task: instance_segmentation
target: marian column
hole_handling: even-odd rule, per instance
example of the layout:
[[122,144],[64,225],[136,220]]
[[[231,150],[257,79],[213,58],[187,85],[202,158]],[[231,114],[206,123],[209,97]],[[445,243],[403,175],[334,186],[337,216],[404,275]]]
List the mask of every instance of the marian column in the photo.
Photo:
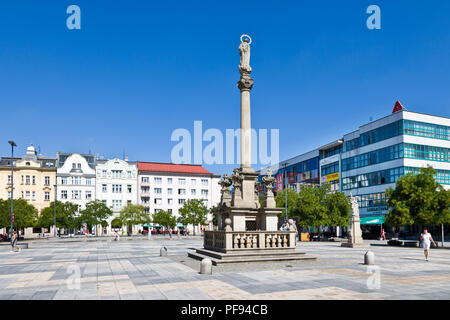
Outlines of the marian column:
[[250,104],[250,94],[253,84],[253,80],[250,76],[251,72],[250,61],[250,48],[251,40],[250,36],[244,34],[241,37],[241,43],[239,47],[240,57],[240,62],[239,69],[241,76],[238,82],[238,87],[241,93],[241,123],[240,152],[241,168],[243,172],[255,172],[251,165],[251,127]]

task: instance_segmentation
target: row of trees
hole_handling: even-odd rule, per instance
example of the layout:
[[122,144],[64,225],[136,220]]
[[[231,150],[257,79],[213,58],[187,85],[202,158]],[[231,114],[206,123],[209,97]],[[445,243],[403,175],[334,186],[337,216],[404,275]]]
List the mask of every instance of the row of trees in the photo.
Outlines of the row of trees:
[[[275,199],[277,207],[285,208],[286,191],[287,193],[287,216],[296,220],[298,225],[304,227],[315,226],[313,227],[327,226],[331,227],[342,226],[349,226],[351,206],[348,198],[342,192],[331,192],[331,188],[329,184],[324,184],[320,186],[308,185],[302,185],[298,194],[294,189],[288,189],[277,193]],[[285,211],[284,209],[280,218],[285,218]]]
[[[160,211],[154,214],[152,219],[149,214],[145,212],[145,208],[141,205],[127,204],[121,211],[119,217],[115,218],[112,223],[114,227],[141,225],[145,223],[154,222],[168,228],[174,228],[177,222],[184,224],[205,225],[208,211],[202,200],[195,199],[187,201],[180,210],[180,217],[177,219],[171,212],[165,211]],[[99,200],[95,200],[87,203],[86,208],[78,212],[78,205],[70,202],[64,202],[56,201],[56,225],[58,228],[71,229],[81,228],[85,222],[89,228],[100,225],[104,227],[108,225],[108,220],[112,215],[112,210]],[[39,214],[36,208],[23,199],[14,199],[14,222],[13,226],[15,229],[31,227],[50,227],[54,225],[54,210],[55,203],[53,202]],[[10,200],[4,200],[0,199],[0,228],[6,227],[10,227]]]

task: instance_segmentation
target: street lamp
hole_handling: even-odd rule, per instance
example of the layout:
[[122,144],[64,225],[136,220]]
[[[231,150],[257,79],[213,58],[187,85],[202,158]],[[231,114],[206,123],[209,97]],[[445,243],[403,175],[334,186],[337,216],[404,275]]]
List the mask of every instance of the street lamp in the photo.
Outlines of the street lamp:
[[287,213],[287,175],[286,168],[288,164],[286,161],[283,165],[284,167],[284,175],[285,191],[285,222],[289,221],[288,220]]
[[[54,206],[54,235],[55,239],[57,237],[56,224],[56,207],[57,191],[57,184],[55,183],[54,187],[55,191]],[[57,180],[57,177],[56,178]]]
[[13,218],[14,220],[13,213],[13,187],[14,189],[13,180],[13,157],[14,147],[16,147],[17,146],[15,142],[13,141],[8,141],[8,142],[11,146],[11,204],[10,219],[11,227],[10,231],[11,235],[11,240],[12,238],[13,234]]

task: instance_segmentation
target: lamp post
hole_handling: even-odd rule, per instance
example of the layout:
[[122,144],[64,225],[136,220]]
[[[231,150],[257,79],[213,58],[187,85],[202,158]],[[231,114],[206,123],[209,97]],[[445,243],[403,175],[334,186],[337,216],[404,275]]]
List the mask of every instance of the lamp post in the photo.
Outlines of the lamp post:
[[10,220],[11,226],[10,230],[11,238],[12,240],[13,226],[13,214],[14,216],[13,209],[13,187],[14,189],[13,180],[13,157],[14,147],[16,147],[17,146],[15,142],[13,141],[8,141],[8,142],[11,146],[11,203]]
[[285,222],[289,221],[288,220],[287,211],[287,175],[286,168],[288,164],[286,161],[283,165],[284,167],[284,175],[285,191]]
[[57,189],[57,184],[55,183],[54,187],[55,191],[54,206],[54,235],[55,239],[57,237],[56,224],[56,206],[57,192],[56,187]]

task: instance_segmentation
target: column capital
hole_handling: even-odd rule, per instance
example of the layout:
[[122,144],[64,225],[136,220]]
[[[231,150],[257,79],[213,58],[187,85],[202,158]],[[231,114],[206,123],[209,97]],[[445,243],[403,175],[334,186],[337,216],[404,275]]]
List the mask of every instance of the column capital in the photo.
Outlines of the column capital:
[[250,73],[241,76],[240,80],[237,83],[238,88],[242,91],[249,91],[252,89],[253,85],[254,82],[252,78],[250,78]]

